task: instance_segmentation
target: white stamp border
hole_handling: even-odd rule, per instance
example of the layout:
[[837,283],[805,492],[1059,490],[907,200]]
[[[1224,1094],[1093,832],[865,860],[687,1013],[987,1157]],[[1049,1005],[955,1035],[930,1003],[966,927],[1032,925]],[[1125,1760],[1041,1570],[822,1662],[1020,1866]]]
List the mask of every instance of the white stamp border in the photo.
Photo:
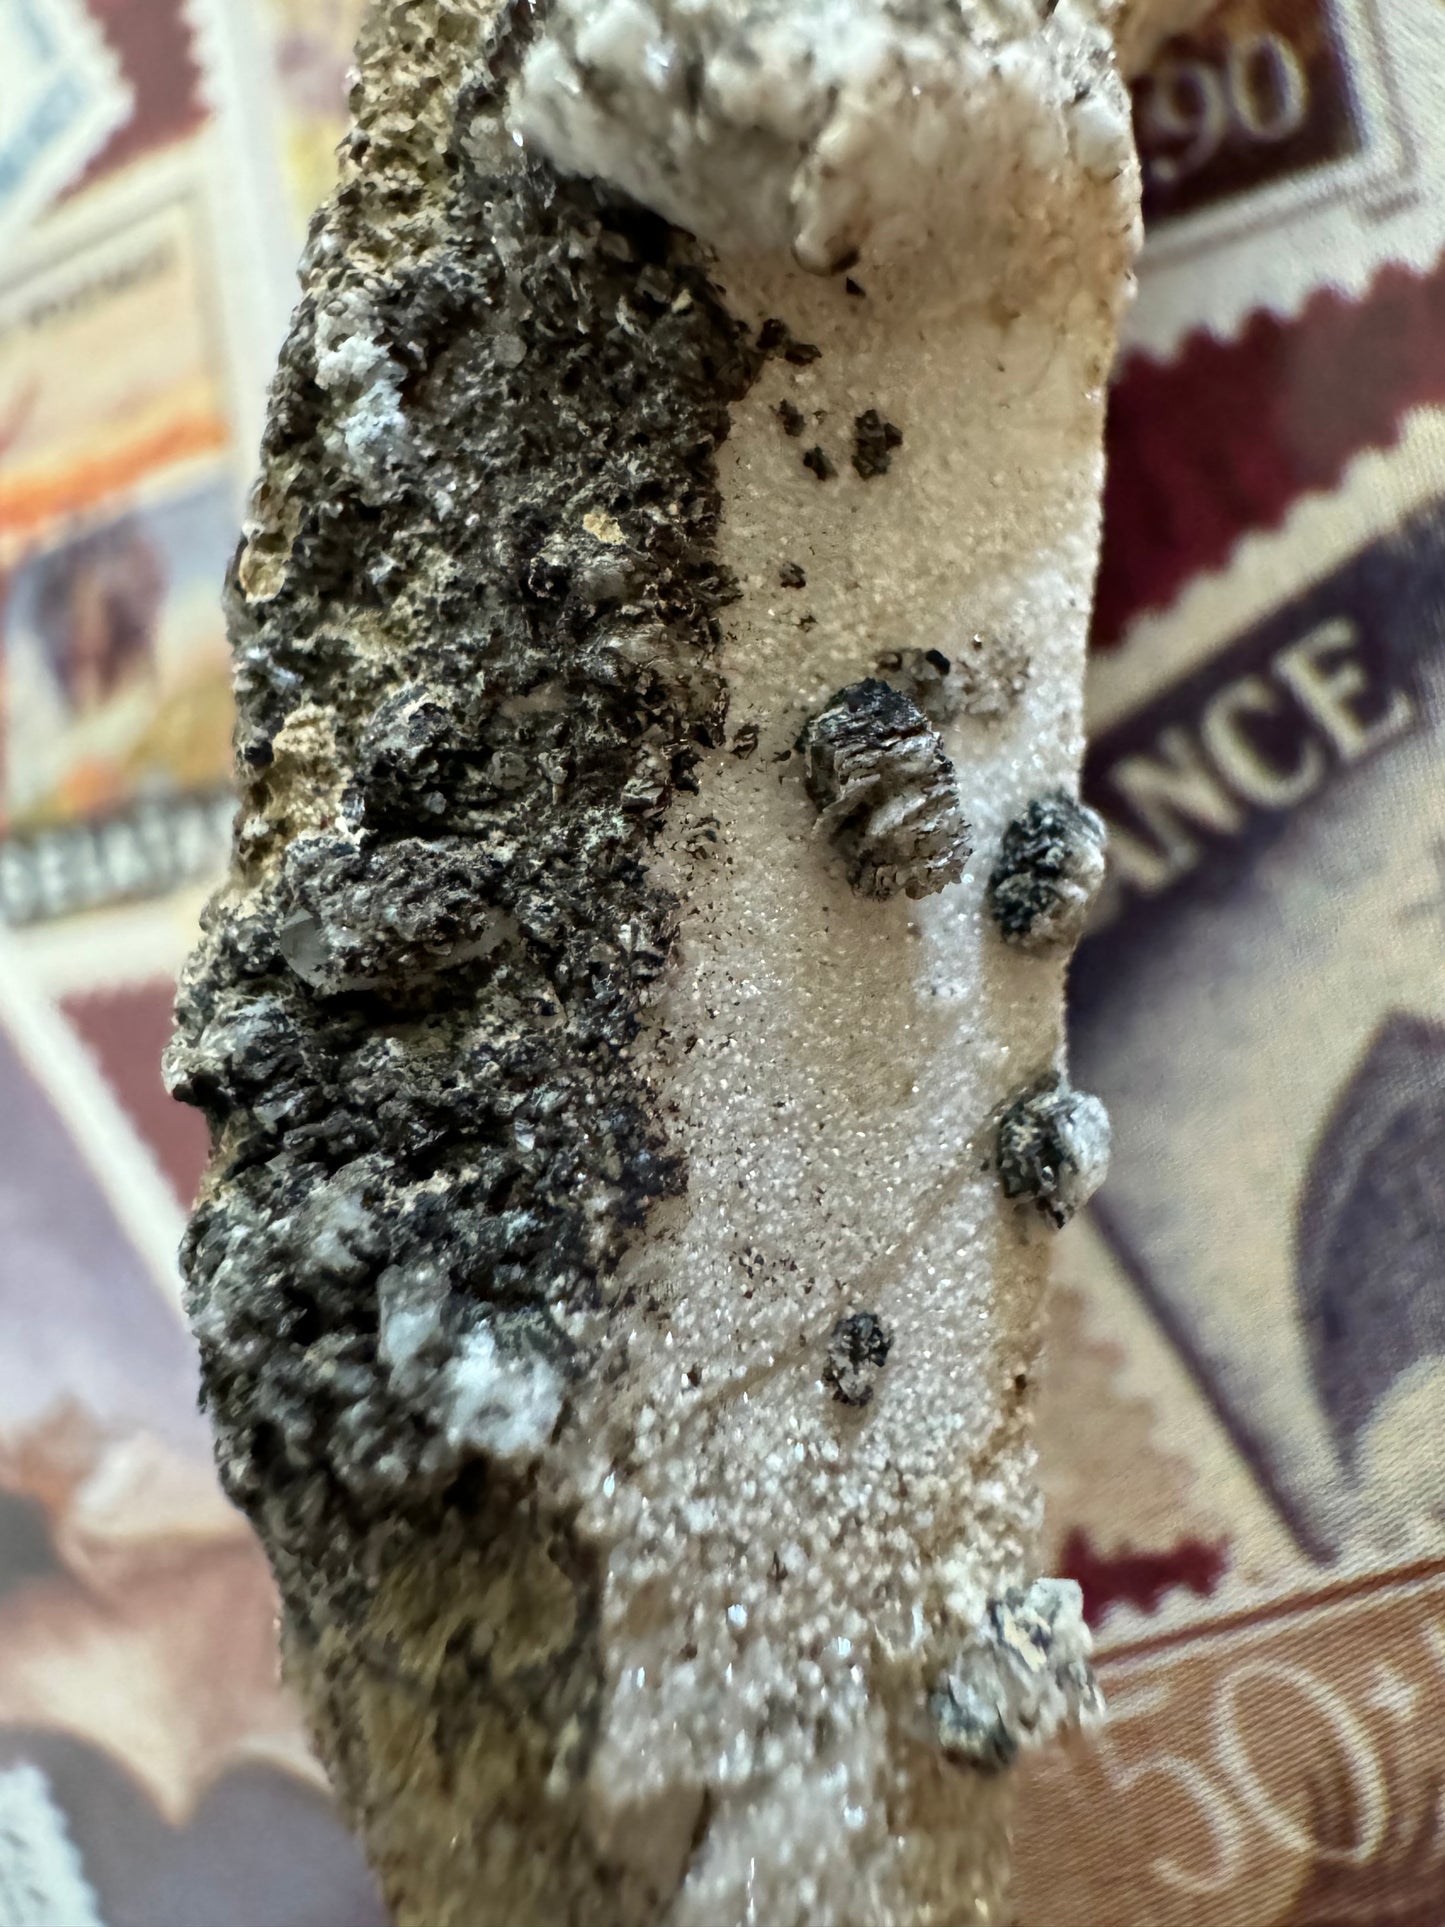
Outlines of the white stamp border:
[[[42,66],[29,74],[6,73],[7,91],[32,83],[26,105],[60,78],[78,95],[76,113],[54,140],[38,149],[30,163],[22,168],[14,191],[0,196],[0,243],[10,245],[25,232],[59,194],[73,182],[131,112],[132,96],[115,54],[82,0],[7,0],[20,20],[8,37],[17,43],[26,34],[51,42],[41,56]],[[8,145],[13,135],[3,129],[0,146]]]

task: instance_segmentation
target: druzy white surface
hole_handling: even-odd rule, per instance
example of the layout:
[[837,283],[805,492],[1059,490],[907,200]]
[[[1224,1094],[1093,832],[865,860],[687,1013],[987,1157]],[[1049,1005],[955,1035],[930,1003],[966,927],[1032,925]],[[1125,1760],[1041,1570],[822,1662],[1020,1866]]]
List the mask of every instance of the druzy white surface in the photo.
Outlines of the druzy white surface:
[[[929,1695],[970,1644],[990,1597],[1030,1575],[1037,1516],[1029,1425],[1049,1234],[1002,1195],[991,1155],[998,1112],[1018,1091],[1063,1068],[1062,958],[1006,946],[987,911],[986,883],[1005,824],[1034,797],[1077,783],[1084,646],[1097,547],[1104,386],[1139,229],[1126,100],[1100,20],[1067,0],[1044,23],[1030,6],[558,0],[513,95],[513,127],[564,167],[610,180],[717,245],[717,283],[750,326],[777,316],[818,358],[768,360],[722,448],[722,557],[741,583],[723,651],[737,754],[704,758],[700,794],[670,817],[658,863],[682,901],[681,964],[641,1045],[691,1173],[686,1198],[655,1213],[616,1282],[605,1364],[558,1443],[556,1464],[608,1558],[603,1636],[609,1694],[591,1786],[598,1839],[675,1896],[669,1927],[941,1927],[1006,1918],[1008,1785],[945,1759],[928,1722]],[[804,721],[889,652],[932,648],[973,661],[981,635],[998,663],[1001,698],[942,726],[975,849],[962,881],[919,903],[862,899],[815,828],[794,746]],[[829,1330],[855,1310],[878,1313],[894,1340],[867,1407],[840,1405],[824,1378]],[[854,419],[874,407],[904,435],[887,474],[864,480],[847,460]],[[816,444],[837,473],[822,481],[801,459]],[[784,564],[802,566],[804,590],[779,586]],[[801,434],[784,433],[779,404],[801,412]]]

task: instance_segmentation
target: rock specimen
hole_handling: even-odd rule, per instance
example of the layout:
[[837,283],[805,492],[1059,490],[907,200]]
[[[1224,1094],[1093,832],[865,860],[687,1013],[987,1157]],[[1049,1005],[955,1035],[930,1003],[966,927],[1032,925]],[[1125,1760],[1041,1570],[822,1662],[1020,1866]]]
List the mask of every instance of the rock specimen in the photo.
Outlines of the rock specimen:
[[990,1604],[975,1634],[929,1702],[939,1744],[952,1758],[985,1771],[997,1771],[1013,1763],[1023,1741],[1048,1738],[1066,1722],[1100,1711],[1099,1693],[1089,1661],[1090,1639],[1083,1620],[1081,1590],[1074,1581],[1040,1579],[1027,1588],[1013,1588]]
[[1053,1078],[1015,1098],[1004,1110],[997,1131],[997,1163],[1004,1196],[1027,1204],[1056,1229],[1062,1228],[1096,1191],[1107,1171],[1111,1145],[1108,1115],[1098,1098],[1072,1089],[1062,1078]]
[[[1030,798],[1076,781],[1083,646],[1098,527],[1103,387],[1137,236],[1137,179],[1107,25],[1087,4],[555,0],[549,12],[476,0],[389,0],[365,30],[339,189],[313,228],[229,598],[242,792],[234,863],[180,991],[171,1085],[209,1116],[215,1153],[183,1255],[222,1477],[265,1541],[283,1596],[286,1659],[339,1794],[405,1927],[933,1927],[1006,1919],[1008,1788],[957,1736],[990,1690],[999,1759],[1040,1724],[1042,1701],[987,1687],[978,1655],[1026,1597],[1037,1521],[1027,1400],[1047,1254],[1004,1193],[995,1157],[1000,1105],[1061,1075],[1061,951],[1027,956],[1001,942],[961,838],[988,852]],[[966,662],[970,702],[926,716],[879,663]],[[922,901],[908,896],[918,772],[890,796],[877,776],[917,752],[937,844]],[[1082,1664],[1077,1601],[1050,1595],[1048,1646]],[[889,1342],[855,1347],[836,1332],[863,1305]]]
[[844,1403],[861,1406],[871,1401],[875,1383],[887,1359],[891,1344],[891,1334],[875,1313],[856,1312],[839,1319],[829,1337],[824,1377],[833,1386],[836,1397]]
[[936,732],[914,703],[884,682],[870,677],[839,692],[805,727],[799,738],[805,786],[819,810],[818,829],[831,837],[846,857],[849,879],[861,894],[883,900],[901,893],[917,900],[959,881],[970,852],[968,826],[961,813],[955,774]]
[[1071,950],[1082,934],[1092,904],[1105,875],[1106,827],[1099,815],[1061,791],[1035,800],[1006,828],[988,887],[990,905],[1001,933],[1010,942],[1035,950],[1059,945]]

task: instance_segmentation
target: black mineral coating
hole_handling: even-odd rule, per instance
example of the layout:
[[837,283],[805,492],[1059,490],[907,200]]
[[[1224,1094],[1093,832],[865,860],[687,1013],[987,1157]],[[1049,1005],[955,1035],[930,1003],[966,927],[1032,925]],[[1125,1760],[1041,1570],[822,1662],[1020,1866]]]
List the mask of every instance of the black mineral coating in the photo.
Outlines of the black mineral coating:
[[866,480],[886,474],[891,466],[892,452],[903,444],[903,433],[897,426],[883,418],[876,409],[870,408],[856,417],[854,425],[852,464],[856,472]]
[[991,1600],[975,1635],[928,1699],[935,1738],[945,1754],[957,1763],[985,1773],[997,1773],[1013,1763],[1023,1742],[1047,1737],[1064,1718],[1077,1718],[1100,1707],[1098,1686],[1088,1656],[1088,1641],[1080,1623],[1081,1595],[1072,1582],[1043,1579],[1009,1588]]
[[892,1343],[891,1330],[872,1312],[857,1312],[838,1319],[831,1332],[828,1341],[824,1378],[833,1387],[835,1398],[840,1402],[859,1407],[867,1405],[873,1397],[875,1380],[887,1361]]
[[821,358],[822,350],[817,345],[797,339],[781,319],[771,318],[764,321],[759,331],[758,348],[764,356],[780,356],[793,366],[807,366]]
[[820,445],[814,445],[804,453],[801,459],[804,467],[810,470],[820,482],[835,477],[837,472],[836,467]]
[[687,1175],[633,1046],[674,948],[678,906],[648,866],[663,815],[724,729],[720,612],[736,592],[715,552],[721,505],[715,454],[759,365],[758,351],[722,303],[697,245],[656,217],[520,154],[492,163],[495,91],[484,62],[458,85],[442,188],[426,132],[416,159],[410,121],[355,136],[335,203],[312,234],[299,304],[272,389],[257,519],[227,584],[241,742],[275,747],[243,759],[236,867],[182,981],[168,1070],[172,1091],[207,1114],[214,1164],[185,1241],[184,1267],[224,1486],[277,1546],[317,1547],[317,1519],[389,1520],[486,1456],[467,1420],[477,1359],[514,1359],[516,1384],[546,1367],[562,1388],[585,1363],[562,1332],[572,1313],[606,1309],[615,1264],[658,1200],[681,1192]]
[[789,561],[782,564],[779,569],[778,578],[781,586],[788,589],[800,590],[806,587],[807,579],[805,571],[798,563]]
[[961,812],[955,773],[937,734],[915,704],[884,681],[869,677],[841,690],[803,729],[796,745],[803,755],[805,785],[819,812],[818,831],[829,836],[847,861],[850,883],[863,895],[883,899],[901,893],[918,899],[959,880],[971,849],[968,826]]
[[1003,1710],[988,1694],[970,1686],[950,1682],[929,1696],[928,1706],[937,1742],[946,1756],[956,1763],[990,1775],[1001,1773],[1014,1763],[1020,1750],[1020,1737]]
[[988,903],[1000,932],[1008,942],[1033,948],[1074,943],[1082,932],[1091,903],[1103,879],[1106,832],[1101,817],[1065,793],[1056,792],[1033,800],[1006,828],[988,887]]
[[1110,1126],[1103,1104],[1095,1096],[1075,1090],[1058,1076],[1022,1091],[1002,1112],[997,1129],[996,1150],[998,1174],[1005,1197],[1030,1204],[1054,1228],[1062,1228],[1091,1197],[1106,1173],[1110,1151]]
[[777,404],[776,412],[786,435],[795,438],[801,436],[805,425],[804,412],[791,401],[785,398]]

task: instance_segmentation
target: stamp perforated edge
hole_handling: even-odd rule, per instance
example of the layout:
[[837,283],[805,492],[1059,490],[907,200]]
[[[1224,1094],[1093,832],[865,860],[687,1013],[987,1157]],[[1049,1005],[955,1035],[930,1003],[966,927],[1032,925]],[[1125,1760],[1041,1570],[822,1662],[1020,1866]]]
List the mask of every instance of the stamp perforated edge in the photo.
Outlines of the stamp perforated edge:
[[1140,295],[1125,325],[1123,357],[1142,353],[1167,362],[1195,332],[1232,341],[1257,311],[1291,320],[1322,287],[1359,300],[1383,268],[1393,264],[1423,272],[1445,251],[1445,116],[1440,111],[1438,76],[1445,63],[1445,12],[1432,0],[1332,0],[1330,11],[1351,81],[1365,141],[1363,152],[1170,224],[1147,244],[1139,268]]
[[[52,76],[59,76],[76,97],[78,110],[57,138],[35,153],[29,165],[21,168],[13,193],[0,196],[0,243],[12,246],[65,188],[71,185],[131,111],[131,93],[114,52],[81,0],[12,0],[13,5],[24,9],[29,25],[53,38]],[[13,73],[6,78],[13,89],[20,81]]]

